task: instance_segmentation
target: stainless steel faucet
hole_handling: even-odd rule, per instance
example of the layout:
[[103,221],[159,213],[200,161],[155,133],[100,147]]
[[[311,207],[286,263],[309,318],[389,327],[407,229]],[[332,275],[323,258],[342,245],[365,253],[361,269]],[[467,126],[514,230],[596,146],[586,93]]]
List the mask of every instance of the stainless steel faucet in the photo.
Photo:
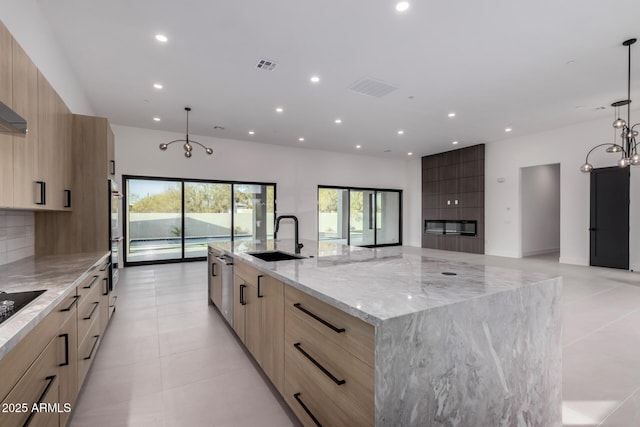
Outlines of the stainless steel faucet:
[[274,240],[277,239],[277,232],[279,231],[280,221],[283,219],[293,219],[295,227],[295,254],[300,254],[300,251],[303,246],[303,244],[299,242],[299,233],[298,220],[296,216],[292,215],[283,215],[276,218],[274,233]]

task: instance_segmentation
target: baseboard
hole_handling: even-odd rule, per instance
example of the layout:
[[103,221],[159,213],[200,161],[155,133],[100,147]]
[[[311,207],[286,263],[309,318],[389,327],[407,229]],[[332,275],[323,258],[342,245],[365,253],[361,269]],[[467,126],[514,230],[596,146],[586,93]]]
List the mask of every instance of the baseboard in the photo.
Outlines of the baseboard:
[[557,253],[561,252],[559,247],[557,248],[552,248],[536,250],[531,251],[523,252],[523,257],[542,255],[552,253]]
[[490,251],[485,250],[485,255],[497,256],[501,257],[514,258],[522,258],[517,253],[498,251],[494,251],[488,250]]
[[562,257],[562,255],[559,259],[559,262],[563,264],[568,264],[585,266],[589,266],[589,262],[588,258],[580,258]]

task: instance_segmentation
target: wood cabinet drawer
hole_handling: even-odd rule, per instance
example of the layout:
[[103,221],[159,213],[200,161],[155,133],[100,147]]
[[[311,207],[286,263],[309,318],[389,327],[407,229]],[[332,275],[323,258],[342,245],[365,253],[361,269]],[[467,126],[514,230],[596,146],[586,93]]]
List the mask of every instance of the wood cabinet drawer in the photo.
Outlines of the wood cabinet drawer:
[[310,328],[322,335],[322,341],[326,340],[344,349],[371,367],[374,367],[374,327],[356,318],[321,301],[290,286],[285,286],[285,305],[286,309],[285,320],[286,324],[285,331],[289,327],[290,323],[303,322]]
[[288,347],[285,351],[285,362],[286,370],[284,395],[285,399],[300,421],[306,426],[314,427],[318,425],[327,426],[374,426],[373,394],[371,394],[371,401],[368,409],[362,408],[349,399],[344,398],[344,391],[335,391],[341,387],[348,387],[348,382],[340,386],[327,384],[321,376],[325,376],[318,370],[313,368],[304,357],[299,356],[293,348]]
[[80,341],[77,354],[78,358],[78,369],[77,373],[78,381],[78,390],[82,389],[81,388],[87,373],[94,359],[101,339],[100,326],[100,322],[96,311],[96,314],[90,323],[87,333]]
[[238,276],[243,280],[247,282],[252,284],[257,285],[258,276],[263,276],[265,274],[243,262],[239,261],[234,261],[234,275]]
[[78,311],[77,325],[78,331],[78,340],[81,341],[86,337],[94,322],[98,322],[98,326],[100,326],[101,316],[101,310],[103,303],[100,298],[96,298],[95,300],[83,306],[81,310]]
[[374,406],[374,369],[334,342],[326,339],[324,334],[313,328],[306,322],[300,321],[295,313],[289,310],[285,314],[286,323],[285,344],[285,366],[287,371],[286,376],[303,376],[298,379],[302,384],[312,383],[326,396],[324,400],[330,400],[334,405],[343,409],[345,413],[353,415],[356,419],[365,421],[363,425],[368,425],[373,422]]
[[58,360],[58,343],[56,337],[48,345],[24,375],[17,383],[3,401],[3,406],[12,404],[16,405],[27,404],[20,409],[26,409],[26,412],[18,411],[10,411],[0,416],[0,427],[19,426],[24,425],[31,416],[30,425],[58,425],[59,416],[58,412],[35,412],[31,415],[31,409],[35,403],[59,403],[58,365],[62,362]]

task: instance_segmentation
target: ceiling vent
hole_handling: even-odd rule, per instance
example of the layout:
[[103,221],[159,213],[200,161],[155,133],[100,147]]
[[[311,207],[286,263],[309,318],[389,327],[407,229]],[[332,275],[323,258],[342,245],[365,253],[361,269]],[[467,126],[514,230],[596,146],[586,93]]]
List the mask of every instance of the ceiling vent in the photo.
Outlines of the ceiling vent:
[[257,64],[256,68],[268,71],[270,71],[274,70],[277,64],[273,61],[272,61],[265,59],[260,59]]
[[366,95],[380,98],[396,90],[397,87],[381,81],[366,77],[364,77],[354,82],[348,89],[354,92]]

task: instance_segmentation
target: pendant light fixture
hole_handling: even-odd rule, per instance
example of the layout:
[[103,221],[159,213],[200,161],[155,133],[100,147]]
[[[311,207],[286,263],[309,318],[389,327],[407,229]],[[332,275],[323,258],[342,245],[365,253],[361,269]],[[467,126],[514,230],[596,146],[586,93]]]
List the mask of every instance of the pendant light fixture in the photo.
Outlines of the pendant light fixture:
[[161,143],[159,146],[160,150],[166,150],[170,144],[177,142],[184,142],[183,147],[185,151],[184,154],[186,158],[191,158],[193,148],[192,144],[196,144],[200,146],[205,149],[206,154],[211,155],[213,152],[213,150],[196,141],[189,139],[189,113],[192,109],[189,107],[184,107],[187,115],[186,122],[186,135],[185,139],[181,139],[172,141],[168,143]]
[[595,149],[606,146],[606,152],[611,153],[621,153],[621,157],[617,163],[618,166],[623,167],[640,164],[640,156],[638,153],[638,142],[635,141],[639,131],[634,130],[640,123],[631,125],[630,112],[630,107],[631,101],[630,97],[631,65],[631,47],[636,41],[635,37],[623,42],[622,45],[628,47],[628,88],[627,99],[618,101],[611,104],[618,112],[621,107],[627,106],[627,119],[626,121],[616,114],[617,118],[613,123],[613,129],[622,129],[621,136],[622,142],[616,145],[615,138],[615,130],[614,133],[614,143],[605,143],[597,145],[588,152],[585,162],[579,169],[584,173],[588,173],[592,171],[593,167],[588,161],[589,156]]

